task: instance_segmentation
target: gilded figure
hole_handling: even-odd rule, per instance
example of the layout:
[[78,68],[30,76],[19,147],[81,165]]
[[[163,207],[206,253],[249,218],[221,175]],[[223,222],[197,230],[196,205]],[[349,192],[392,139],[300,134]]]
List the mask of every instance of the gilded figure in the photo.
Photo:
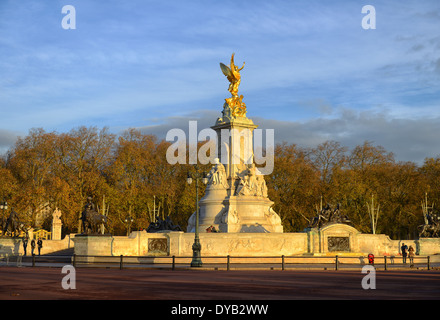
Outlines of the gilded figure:
[[231,94],[231,95],[235,97],[238,96],[238,88],[240,84],[241,80],[241,78],[240,71],[244,68],[245,62],[244,62],[242,67],[240,68],[234,64],[234,57],[235,53],[233,53],[231,57],[230,67],[220,62],[220,66],[223,73],[226,76],[230,83],[228,90]]
[[244,117],[246,114],[246,106],[242,99],[243,99],[243,95],[238,96],[238,88],[241,82],[241,78],[240,71],[244,68],[245,62],[240,69],[234,62],[234,57],[235,53],[233,53],[231,57],[230,66],[220,63],[220,66],[223,73],[227,78],[230,83],[228,90],[233,97],[225,99],[226,102],[231,109],[233,117],[238,117],[236,116]]

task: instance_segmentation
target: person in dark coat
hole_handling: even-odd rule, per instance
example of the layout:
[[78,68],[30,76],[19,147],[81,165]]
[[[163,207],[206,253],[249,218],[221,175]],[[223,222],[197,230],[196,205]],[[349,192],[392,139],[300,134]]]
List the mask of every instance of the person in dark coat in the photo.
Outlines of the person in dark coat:
[[31,242],[31,254],[33,257],[34,253],[34,250],[36,246],[35,239],[32,239]]
[[408,246],[403,243],[402,242],[401,251],[403,260],[403,264],[404,262],[406,265],[406,260],[408,252]]
[[43,242],[41,238],[39,238],[37,242],[38,248],[38,255],[40,255],[43,244]]
[[27,247],[28,243],[28,239],[27,237],[23,239],[23,242],[24,256],[28,255],[27,254]]

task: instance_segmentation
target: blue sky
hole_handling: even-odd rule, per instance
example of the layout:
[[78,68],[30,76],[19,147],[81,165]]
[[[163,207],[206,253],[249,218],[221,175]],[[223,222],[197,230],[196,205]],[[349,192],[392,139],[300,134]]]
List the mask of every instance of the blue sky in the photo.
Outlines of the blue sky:
[[[239,91],[248,107],[248,116],[263,128],[275,128],[275,139],[312,147],[327,140],[335,140],[351,148],[368,140],[393,152],[398,160],[422,162],[424,158],[440,155],[440,107],[440,4],[438,0],[404,1],[258,1],[114,1],[66,0],[60,1],[0,0],[0,109],[2,116],[0,127],[0,151],[10,149],[17,136],[26,135],[31,128],[43,128],[47,131],[65,132],[81,125],[107,127],[116,134],[132,126],[162,136],[169,128],[188,126],[188,120],[200,120],[200,128],[212,125],[220,114],[224,100],[229,96],[227,80],[220,71],[219,62],[229,63],[231,53],[236,52],[236,64],[246,62]],[[364,30],[361,25],[363,5],[374,5],[376,12],[376,30]],[[63,5],[73,5],[76,10],[76,30],[66,30],[61,27]]]

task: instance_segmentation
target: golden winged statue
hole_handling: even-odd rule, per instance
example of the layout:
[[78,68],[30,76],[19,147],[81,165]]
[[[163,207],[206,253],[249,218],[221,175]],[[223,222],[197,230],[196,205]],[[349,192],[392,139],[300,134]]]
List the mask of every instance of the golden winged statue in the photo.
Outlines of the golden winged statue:
[[226,76],[230,83],[228,90],[232,95],[233,96],[237,96],[238,94],[238,87],[240,83],[241,79],[241,76],[239,72],[244,68],[245,63],[242,64],[244,65],[240,68],[234,64],[234,57],[235,53],[233,53],[231,58],[230,67],[225,65],[226,64],[220,63],[220,65],[221,69],[224,75]]
[[244,95],[238,96],[238,88],[241,82],[241,78],[240,71],[244,68],[245,62],[241,68],[235,65],[234,61],[234,57],[235,53],[233,53],[231,57],[230,67],[220,62],[220,67],[223,73],[227,78],[230,83],[228,90],[231,93],[232,97],[224,100],[228,104],[232,111],[232,116],[239,116],[243,117],[246,113],[246,106],[242,100]]

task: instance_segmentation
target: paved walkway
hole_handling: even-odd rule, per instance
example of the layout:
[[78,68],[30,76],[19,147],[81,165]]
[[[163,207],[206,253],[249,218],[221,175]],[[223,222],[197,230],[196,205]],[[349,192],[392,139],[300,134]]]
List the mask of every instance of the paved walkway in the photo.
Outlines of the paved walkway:
[[44,300],[67,299],[81,299],[122,300],[126,299],[145,300],[280,300],[305,299],[430,299],[440,299],[440,270],[386,271],[376,271],[376,289],[364,290],[361,284],[366,275],[358,271],[307,271],[301,270],[287,271],[269,270],[261,271],[249,270],[243,271],[173,270],[163,270],[76,268],[76,289],[66,290],[62,288],[61,283],[66,274],[61,273],[61,268],[27,267],[0,267],[0,300],[31,299]]

